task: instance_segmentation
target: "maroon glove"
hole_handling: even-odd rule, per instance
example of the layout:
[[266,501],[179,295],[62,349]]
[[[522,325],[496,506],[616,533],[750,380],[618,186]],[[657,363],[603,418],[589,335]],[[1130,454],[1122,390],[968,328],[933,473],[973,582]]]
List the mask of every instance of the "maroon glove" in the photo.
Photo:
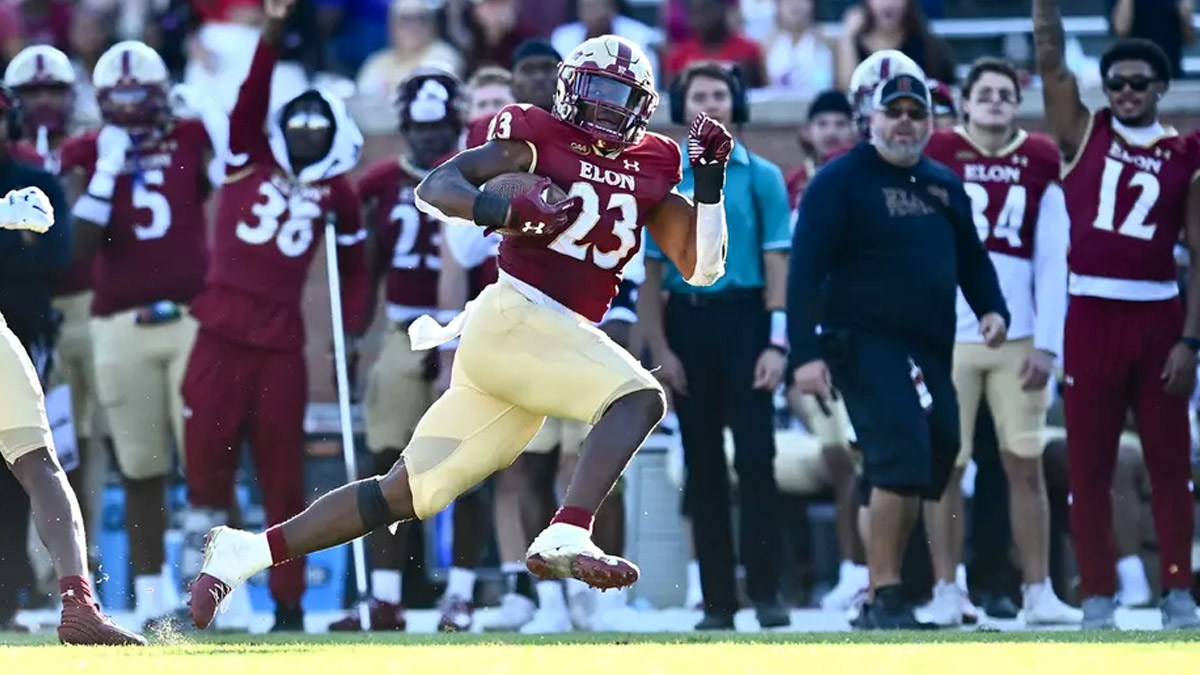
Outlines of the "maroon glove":
[[554,204],[547,203],[544,194],[551,184],[551,179],[543,177],[524,192],[509,199],[507,216],[503,225],[496,227],[488,227],[485,233],[498,232],[504,236],[548,241],[555,238],[574,223],[582,211],[583,201],[580,196],[570,197]]
[[724,180],[725,166],[733,148],[733,138],[722,124],[701,112],[694,119],[690,129],[687,144],[688,157],[694,173],[694,198],[698,203],[714,204],[720,201]]

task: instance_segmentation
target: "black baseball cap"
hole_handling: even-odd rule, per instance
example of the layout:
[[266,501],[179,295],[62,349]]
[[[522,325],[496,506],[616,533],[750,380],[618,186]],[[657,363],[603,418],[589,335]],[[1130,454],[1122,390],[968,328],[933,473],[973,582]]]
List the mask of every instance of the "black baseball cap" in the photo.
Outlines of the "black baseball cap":
[[899,74],[883,82],[880,86],[878,98],[878,107],[881,108],[901,98],[908,98],[917,102],[929,109],[931,103],[930,92],[927,84],[920,78],[907,74]]

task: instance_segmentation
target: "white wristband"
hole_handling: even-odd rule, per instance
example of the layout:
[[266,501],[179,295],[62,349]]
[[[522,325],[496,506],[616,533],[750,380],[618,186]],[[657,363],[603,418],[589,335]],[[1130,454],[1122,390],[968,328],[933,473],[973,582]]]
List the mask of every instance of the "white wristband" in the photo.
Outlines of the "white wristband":
[[103,200],[111,200],[115,189],[115,176],[109,173],[97,170],[93,175],[87,187],[87,192],[93,196]]
[[787,331],[787,315],[785,311],[781,310],[772,310],[770,318],[770,334],[769,341],[771,345],[782,349],[786,351],[789,346]]
[[72,216],[77,219],[94,223],[103,227],[108,225],[111,216],[112,208],[111,202],[89,194],[84,194],[77,199],[72,208]]

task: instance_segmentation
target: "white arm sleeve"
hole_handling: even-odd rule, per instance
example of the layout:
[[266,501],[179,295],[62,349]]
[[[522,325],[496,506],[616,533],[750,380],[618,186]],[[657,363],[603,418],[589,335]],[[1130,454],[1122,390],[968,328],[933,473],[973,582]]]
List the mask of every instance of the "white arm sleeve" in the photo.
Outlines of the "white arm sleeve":
[[715,204],[695,203],[696,217],[696,262],[693,274],[685,281],[692,286],[710,286],[724,275],[728,240],[728,234],[723,199],[723,195],[721,201]]
[[1059,184],[1052,184],[1046,190],[1041,200],[1034,247],[1034,296],[1036,315],[1034,334],[1034,346],[1061,356],[1067,297],[1067,253],[1070,225],[1063,192]]

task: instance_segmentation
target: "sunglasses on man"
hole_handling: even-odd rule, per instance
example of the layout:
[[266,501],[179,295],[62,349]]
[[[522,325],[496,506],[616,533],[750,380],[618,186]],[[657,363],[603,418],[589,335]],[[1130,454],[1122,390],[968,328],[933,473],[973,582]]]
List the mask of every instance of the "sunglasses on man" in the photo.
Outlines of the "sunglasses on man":
[[929,116],[929,111],[923,107],[918,107],[904,108],[897,106],[889,106],[883,109],[883,113],[889,120],[898,120],[905,117],[912,121],[918,122],[925,121]]
[[1147,91],[1156,80],[1152,78],[1144,76],[1133,76],[1129,77],[1119,76],[1111,76],[1106,78],[1103,83],[1105,89],[1114,92],[1122,92],[1127,85],[1132,91],[1140,93]]

